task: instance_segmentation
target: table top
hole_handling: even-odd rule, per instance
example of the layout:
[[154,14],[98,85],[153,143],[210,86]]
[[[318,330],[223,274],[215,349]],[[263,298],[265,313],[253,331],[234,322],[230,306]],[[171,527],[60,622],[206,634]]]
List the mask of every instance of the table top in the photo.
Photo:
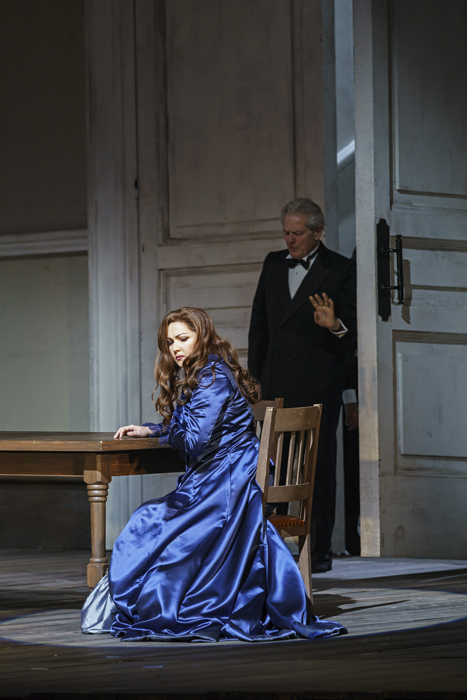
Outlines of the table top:
[[136,450],[146,450],[162,448],[158,438],[137,438],[125,437],[121,439],[113,439],[114,433],[100,432],[0,432],[0,452],[124,452]]

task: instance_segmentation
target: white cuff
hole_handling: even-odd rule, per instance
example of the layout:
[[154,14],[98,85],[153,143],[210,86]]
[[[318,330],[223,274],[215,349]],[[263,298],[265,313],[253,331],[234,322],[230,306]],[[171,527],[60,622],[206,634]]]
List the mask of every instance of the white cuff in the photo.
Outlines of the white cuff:
[[348,331],[348,330],[345,326],[340,319],[336,319],[339,321],[341,328],[337,331],[332,331],[330,328],[330,332],[334,335],[340,338],[344,336]]
[[343,393],[342,400],[343,398],[343,404],[357,403],[357,399],[356,390],[354,389],[347,389],[343,391]]

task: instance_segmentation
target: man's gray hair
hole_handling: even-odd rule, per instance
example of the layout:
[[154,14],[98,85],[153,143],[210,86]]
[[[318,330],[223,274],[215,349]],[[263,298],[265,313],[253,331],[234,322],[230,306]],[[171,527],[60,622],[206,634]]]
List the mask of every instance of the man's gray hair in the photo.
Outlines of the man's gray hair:
[[306,224],[307,228],[313,231],[319,226],[325,226],[325,220],[324,215],[320,207],[309,198],[296,198],[284,206],[281,213],[281,223],[284,224],[284,219],[287,214],[291,214],[295,215],[300,214],[306,215],[307,219]]

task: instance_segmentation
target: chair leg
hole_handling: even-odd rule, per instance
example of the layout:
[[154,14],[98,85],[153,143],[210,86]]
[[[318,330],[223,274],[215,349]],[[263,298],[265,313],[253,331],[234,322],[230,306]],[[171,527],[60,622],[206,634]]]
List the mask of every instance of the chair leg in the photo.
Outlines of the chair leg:
[[313,599],[312,579],[311,560],[310,538],[309,534],[304,536],[299,536],[299,568],[305,584],[305,586],[313,608],[314,610]]

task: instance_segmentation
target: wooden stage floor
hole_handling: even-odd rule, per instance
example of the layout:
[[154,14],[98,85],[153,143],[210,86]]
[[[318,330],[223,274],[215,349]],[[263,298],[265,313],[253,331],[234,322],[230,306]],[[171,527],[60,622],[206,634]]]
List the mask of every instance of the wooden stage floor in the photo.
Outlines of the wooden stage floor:
[[88,552],[0,549],[0,696],[56,698],[85,693],[91,696],[130,697],[148,694],[155,698],[173,695],[210,700],[247,697],[295,699],[319,698],[380,699],[425,698],[458,700],[467,696],[467,561],[335,558],[333,572],[314,576],[316,614],[345,623],[350,635],[325,640],[258,643],[124,643],[107,635],[89,636],[80,634],[80,608],[87,594],[86,579]]

